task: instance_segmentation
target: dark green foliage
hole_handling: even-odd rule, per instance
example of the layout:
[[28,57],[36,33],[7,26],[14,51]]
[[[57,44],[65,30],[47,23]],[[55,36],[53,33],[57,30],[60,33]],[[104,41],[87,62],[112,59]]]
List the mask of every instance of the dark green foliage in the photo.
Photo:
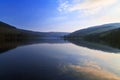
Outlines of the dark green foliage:
[[[75,40],[76,39],[81,40],[79,39],[85,40],[91,42],[93,42],[101,44],[108,45],[112,47],[119,48],[120,50],[120,26],[118,23],[116,26],[115,24],[113,25],[109,24],[108,25],[110,26],[105,25],[107,26],[102,25],[104,26],[99,26],[99,28],[97,27],[94,28],[94,27],[86,29],[81,30],[74,32],[67,36],[64,36],[64,38],[70,40],[70,39]],[[114,25],[115,25],[115,28],[114,26]]]
[[0,22],[0,41],[6,41],[4,40],[9,41],[18,40],[22,40],[35,39],[39,37],[40,38],[41,37],[40,32],[38,35],[37,32],[35,32],[24,30],[18,29],[13,26],[7,24],[2,22]]
[[117,48],[120,48],[120,28],[118,29],[117,29],[105,32],[106,33],[101,33],[99,36],[101,40],[105,42],[109,45]]

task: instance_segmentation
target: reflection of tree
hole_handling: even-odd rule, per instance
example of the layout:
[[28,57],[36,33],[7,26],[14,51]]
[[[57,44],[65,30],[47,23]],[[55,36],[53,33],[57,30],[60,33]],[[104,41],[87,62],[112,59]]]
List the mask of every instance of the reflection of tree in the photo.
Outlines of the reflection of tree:
[[120,52],[120,50],[118,49],[113,48],[109,46],[104,45],[101,43],[91,42],[87,41],[80,39],[82,40],[78,39],[68,39],[68,41],[69,41],[76,45],[86,47],[92,49],[99,50],[107,52],[112,52],[116,53]]
[[10,50],[16,48],[16,47],[21,45],[22,41],[11,41],[3,40],[5,41],[0,41],[0,53],[2,53]]
[[61,39],[34,39],[30,38],[32,39],[18,39],[14,40],[16,39],[12,40],[14,39],[8,40],[0,41],[0,53],[2,53],[8,51],[17,47],[22,46],[34,44],[43,43],[48,43],[52,44],[57,43],[66,43],[68,42]]

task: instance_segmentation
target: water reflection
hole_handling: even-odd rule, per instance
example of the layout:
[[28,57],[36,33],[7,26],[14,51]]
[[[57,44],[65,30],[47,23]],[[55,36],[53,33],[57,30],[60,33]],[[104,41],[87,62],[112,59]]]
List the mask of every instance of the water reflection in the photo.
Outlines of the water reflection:
[[106,52],[119,53],[120,51],[119,49],[116,49],[109,46],[104,45],[97,43],[99,44],[95,43],[82,40],[70,40],[56,39],[38,39],[36,40],[18,40],[14,41],[16,40],[12,41],[4,41],[0,42],[0,53],[3,53],[10,50],[18,47],[21,46],[29,45],[41,43],[48,43],[52,44],[61,43],[66,43],[70,42],[76,45],[86,47],[92,49],[104,51]]
[[73,39],[69,40],[68,41],[76,45],[85,47],[96,50],[99,50],[112,53],[119,53],[120,51],[120,49],[109,47],[111,46],[104,45],[100,43],[96,43],[83,40],[79,40],[75,39],[72,40]]
[[34,40],[16,40],[12,41],[11,39],[11,41],[5,40],[1,42],[0,43],[0,53],[3,53],[16,48],[20,46],[30,45],[34,44],[43,43],[48,43],[53,44],[62,43],[60,44],[65,43],[67,43],[67,41],[65,41],[62,39],[38,39]]
[[[120,64],[119,63],[120,59],[120,55],[118,54],[109,54],[109,52],[98,51],[95,47],[96,50],[94,50],[94,45],[92,50],[84,47],[91,46],[91,44],[83,41],[79,42],[77,41],[70,43],[66,41],[62,40],[55,40],[45,39],[47,40],[42,39],[42,40],[17,41],[5,41],[0,43],[1,45],[1,52],[7,51],[6,52],[4,52],[7,54],[1,54],[0,57],[0,80],[120,80],[120,71],[119,73],[120,67],[119,69]],[[13,49],[15,49],[10,51],[7,50]],[[75,45],[71,44],[73,43],[77,45]],[[24,46],[25,45],[30,45],[28,46]],[[19,47],[19,46],[23,46],[23,47]],[[48,44],[45,43],[50,43]],[[30,44],[35,44],[33,45]]]
[[68,73],[68,74],[73,76],[77,79],[76,80],[82,79],[80,80],[120,80],[120,77],[117,75],[109,71],[102,66],[101,66],[94,61],[90,61],[92,60],[86,62],[85,60],[85,62],[83,61],[84,64],[80,65],[82,64],[77,65],[71,64],[64,66],[63,71],[65,72],[63,73]]

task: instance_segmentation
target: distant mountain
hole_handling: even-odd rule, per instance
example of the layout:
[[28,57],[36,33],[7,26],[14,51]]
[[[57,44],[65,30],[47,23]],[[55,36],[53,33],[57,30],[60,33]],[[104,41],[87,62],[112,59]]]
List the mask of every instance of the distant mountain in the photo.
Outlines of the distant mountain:
[[2,22],[0,22],[0,34],[7,33],[11,33],[18,32],[16,27],[12,26]]
[[44,32],[43,40],[44,39],[59,39],[64,36],[70,34],[66,32]]
[[3,22],[0,22],[0,41],[9,40],[25,40],[32,39],[30,40],[37,39],[51,39],[49,38],[53,39],[60,38],[60,37],[68,34],[69,33],[59,32],[38,32],[26,30],[16,28],[16,27],[10,25]]
[[71,38],[70,37],[72,38],[73,37],[82,37],[92,34],[96,34],[104,32],[115,29],[120,28],[120,23],[110,23],[112,24],[107,24],[96,26],[95,26],[88,28],[76,31],[72,33],[67,36],[67,37]]
[[52,43],[50,44],[55,43],[65,43],[64,40],[59,39],[58,41],[58,37],[59,38],[62,36],[66,35],[69,33],[61,32],[38,32],[26,30],[16,28],[16,27],[10,25],[3,22],[0,22],[0,53],[2,53],[15,48],[19,46],[27,45],[31,44],[42,43]]
[[[38,34],[33,33],[35,32],[25,30],[19,29],[15,27],[10,25],[3,22],[0,22],[0,41],[9,40],[9,41],[12,40],[26,40],[32,38],[30,37],[34,38],[38,37]],[[39,35],[39,37],[43,37],[41,36]]]
[[[94,35],[90,35],[86,36],[86,40],[94,42],[101,42],[102,40],[102,43],[109,45],[113,47],[118,48],[120,49],[120,28],[115,29],[111,30],[98,34]],[[96,39],[98,40],[95,40]]]
[[93,42],[101,44],[108,45],[113,47],[118,48],[120,49],[120,23],[114,23],[110,24],[106,24],[98,26],[91,27],[89,28],[76,31],[66,36],[65,35],[65,39],[71,40],[69,39],[75,40],[73,39],[81,40],[85,40],[91,42]]
[[0,21],[0,29],[4,28],[5,29],[16,29],[16,27],[10,25]]

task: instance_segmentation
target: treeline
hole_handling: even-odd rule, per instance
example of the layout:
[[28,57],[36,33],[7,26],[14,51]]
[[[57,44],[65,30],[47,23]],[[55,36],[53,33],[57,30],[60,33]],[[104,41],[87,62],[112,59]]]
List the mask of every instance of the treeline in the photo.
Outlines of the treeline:
[[34,39],[39,37],[40,39],[41,35],[40,34],[30,31],[19,29],[18,29],[15,27],[2,22],[0,22],[0,41],[5,41],[5,40],[9,41],[16,40],[23,40]]

